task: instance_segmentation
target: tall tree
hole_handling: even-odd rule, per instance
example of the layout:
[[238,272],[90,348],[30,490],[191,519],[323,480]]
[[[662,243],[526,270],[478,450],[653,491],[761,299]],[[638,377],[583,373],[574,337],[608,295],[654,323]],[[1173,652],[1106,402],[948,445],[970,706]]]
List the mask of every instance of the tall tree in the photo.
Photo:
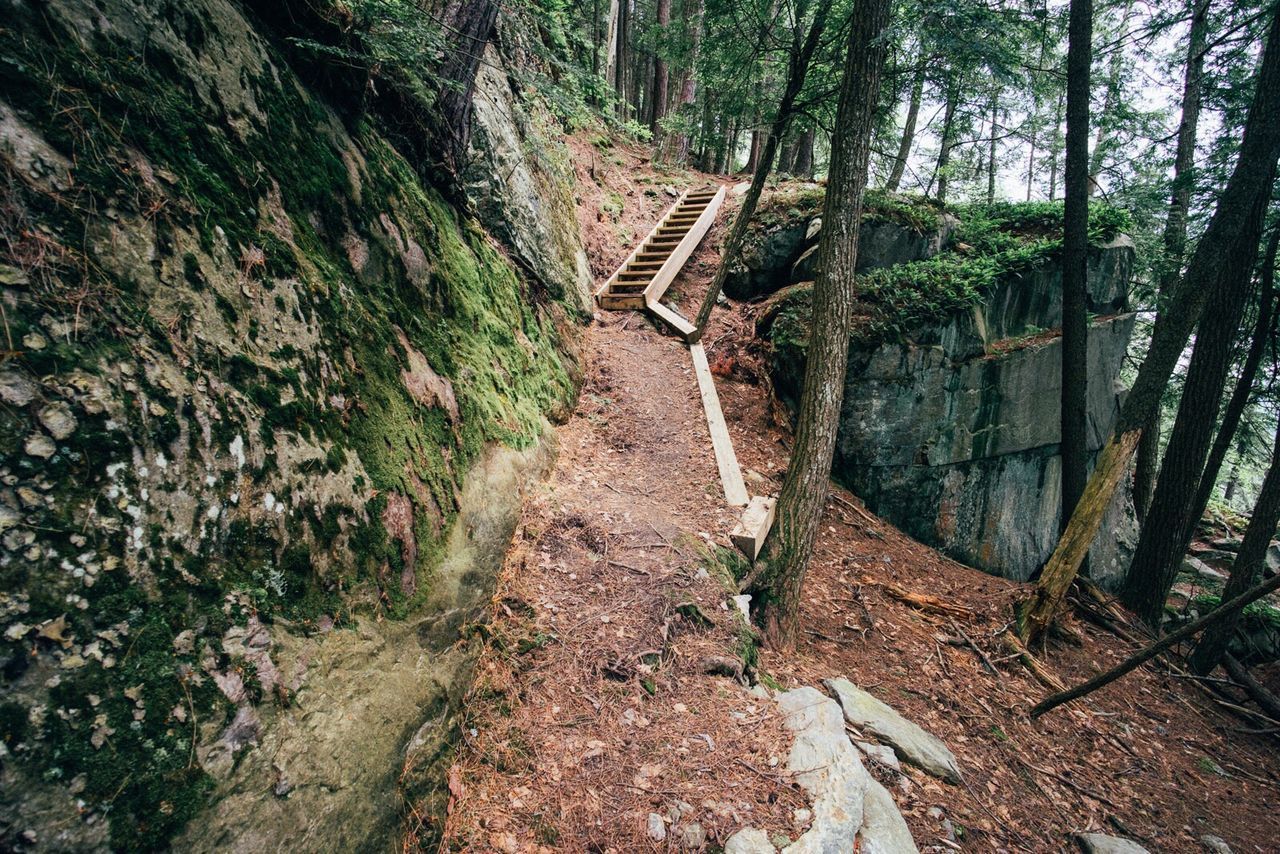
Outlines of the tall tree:
[[1097,531],[1115,489],[1126,472],[1145,424],[1156,406],[1193,328],[1208,301],[1219,301],[1240,276],[1248,277],[1256,250],[1280,152],[1280,5],[1270,13],[1267,36],[1234,170],[1182,279],[1168,298],[1165,310],[1155,326],[1150,347],[1123,407],[1115,431],[1099,457],[1098,464],[1030,600],[1020,609],[1019,632],[1024,641],[1038,636],[1053,622]]
[[940,204],[945,204],[950,180],[950,167],[951,155],[955,142],[955,122],[959,96],[959,83],[950,79],[945,87],[943,115],[943,123],[940,136],[939,153],[936,164],[934,182],[937,186],[935,197]]
[[[1171,197],[1162,235],[1163,257],[1157,292],[1157,313],[1160,295],[1168,293],[1178,279],[1185,251],[1188,215],[1194,182],[1193,173],[1208,26],[1209,0],[1193,0],[1184,73],[1181,112],[1176,143]],[[1160,408],[1156,407],[1146,426],[1138,447],[1134,478],[1134,503],[1139,519],[1144,520],[1151,501],[1158,461],[1160,430]]]
[[681,125],[669,136],[666,144],[665,157],[668,161],[683,165],[688,161],[690,139],[688,127],[696,99],[698,64],[701,42],[703,10],[702,0],[686,0],[682,10],[682,14],[689,39],[689,49],[678,104]]
[[1060,527],[1064,529],[1083,492],[1087,477],[1087,294],[1089,175],[1088,153],[1090,80],[1092,53],[1092,0],[1071,0],[1069,13],[1066,100],[1065,201],[1064,205],[1061,396],[1060,406],[1061,502]]
[[[1275,437],[1271,462],[1239,551],[1221,595],[1221,601],[1225,602],[1244,592],[1254,585],[1264,565],[1266,553],[1280,521],[1280,428]],[[1191,670],[1200,675],[1208,675],[1220,662],[1238,623],[1240,614],[1236,613],[1207,629],[1190,656]]]
[[806,34],[804,23],[809,0],[798,0],[788,61],[787,78],[782,98],[760,153],[755,159],[752,182],[743,199],[723,248],[720,264],[700,307],[694,323],[699,338],[709,319],[732,265],[736,260],[749,223],[762,193],[778,147],[796,113],[795,103],[803,88],[812,58],[821,40],[833,0],[819,0]]
[[814,286],[810,340],[794,448],[777,506],[777,524],[760,571],[751,586],[766,636],[774,645],[785,647],[793,644],[797,626],[800,594],[829,491],[829,481],[843,391],[853,314],[858,239],[880,81],[887,51],[883,37],[889,21],[890,0],[854,0],[832,144],[831,167],[823,214],[824,227],[819,244],[820,271]]
[[913,75],[906,117],[896,156],[890,173],[886,182],[885,189],[891,192],[898,191],[913,144],[923,91],[925,75],[925,67],[922,59]]

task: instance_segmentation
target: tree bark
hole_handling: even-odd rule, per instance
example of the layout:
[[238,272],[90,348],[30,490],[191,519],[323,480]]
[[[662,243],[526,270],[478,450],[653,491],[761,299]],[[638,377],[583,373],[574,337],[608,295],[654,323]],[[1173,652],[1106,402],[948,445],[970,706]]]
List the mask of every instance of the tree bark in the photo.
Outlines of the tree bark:
[[661,131],[660,121],[666,114],[668,94],[669,72],[668,64],[663,55],[664,46],[670,21],[671,0],[656,0],[656,22],[658,38],[654,53],[654,68],[651,100],[652,104],[650,124],[650,129],[656,141]]
[[[1205,45],[1207,38],[1209,0],[1196,0],[1189,29],[1180,120],[1176,144],[1171,198],[1162,237],[1164,253],[1157,291],[1157,317],[1159,312],[1160,296],[1169,292],[1178,278],[1185,252],[1187,218],[1194,181],[1193,168],[1201,99]],[[1134,480],[1134,502],[1138,518],[1144,521],[1151,502],[1158,462],[1160,431],[1160,407],[1157,408],[1144,428],[1138,451]]]
[[498,3],[493,0],[458,0],[446,4],[442,16],[442,24],[468,49],[452,51],[447,54],[437,74],[441,82],[439,103],[444,151],[450,171],[459,176],[465,168],[470,130],[475,78],[484,48],[492,35],[498,12]]
[[1257,315],[1249,348],[1231,397],[1224,411],[1223,418],[1209,455],[1197,489],[1191,529],[1186,535],[1188,541],[1193,534],[1195,524],[1203,515],[1211,497],[1222,465],[1250,399],[1255,379],[1274,329],[1275,303],[1274,277],[1277,252],[1280,248],[1280,223],[1272,226],[1260,274],[1260,289]]
[[885,187],[889,192],[895,192],[899,189],[914,139],[923,90],[925,71],[923,60],[917,68],[913,77],[906,118],[896,157]]
[[957,108],[958,95],[955,83],[949,83],[946,89],[943,124],[940,140],[940,149],[935,171],[937,189],[935,198],[941,204],[945,204],[949,181],[948,171],[953,143],[953,130],[955,113]]
[[1033,594],[1020,612],[1019,633],[1024,641],[1037,637],[1053,622],[1096,533],[1108,504],[1135,450],[1137,442],[1206,303],[1219,303],[1244,268],[1245,277],[1256,252],[1266,205],[1272,189],[1280,145],[1280,6],[1272,14],[1252,101],[1249,108],[1237,162],[1205,232],[1198,243],[1186,273],[1170,295],[1165,313],[1157,320],[1149,350],[1121,412],[1114,435],[1103,450],[1096,469]]
[[620,4],[620,0],[610,0],[607,22],[605,32],[604,79],[617,90],[621,91],[615,82],[618,57],[618,47]]
[[[1165,602],[1193,532],[1197,514],[1202,511],[1197,502],[1196,489],[1203,474],[1221,404],[1223,390],[1230,369],[1232,352],[1248,293],[1266,201],[1258,207],[1253,243],[1241,248],[1246,257],[1229,260],[1230,276],[1225,278],[1214,300],[1208,304],[1197,328],[1194,348],[1174,425],[1167,444],[1153,500],[1142,529],[1135,554],[1120,593],[1121,600],[1150,625],[1159,626]],[[1267,185],[1274,183],[1274,163]]]
[[999,93],[993,93],[990,105],[990,134],[988,142],[987,170],[987,204],[993,204],[995,200],[996,184],[997,125],[998,121],[998,101]]
[[887,53],[884,35],[889,20],[890,0],[854,0],[832,145],[832,162],[823,215],[824,226],[819,245],[820,271],[814,286],[812,326],[794,448],[777,506],[777,525],[765,558],[765,568],[753,589],[766,638],[781,649],[794,645],[801,591],[828,494],[830,472],[843,393],[855,293],[855,275],[859,230],[881,74]]
[[1083,492],[1087,477],[1087,344],[1088,322],[1087,312],[1088,212],[1088,155],[1090,77],[1092,56],[1092,0],[1072,0],[1070,4],[1067,66],[1064,234],[1063,241],[1062,373],[1060,422],[1061,494],[1060,531],[1064,529]]
[[732,265],[736,260],[749,223],[765,185],[778,144],[786,133],[794,114],[794,104],[803,88],[811,60],[820,42],[833,0],[820,0],[807,33],[801,41],[801,26],[807,7],[807,0],[802,0],[797,6],[797,22],[793,35],[788,64],[787,79],[777,112],[754,169],[751,185],[744,197],[722,250],[721,260],[715,276],[705,295],[694,323],[696,330],[692,340],[700,339]]
[[1057,184],[1059,169],[1058,151],[1060,142],[1060,129],[1062,124],[1065,93],[1060,93],[1057,102],[1055,113],[1055,120],[1052,132],[1050,136],[1050,155],[1051,156],[1048,201],[1056,201],[1057,191]]
[[[1280,428],[1276,434],[1270,465],[1240,548],[1221,596],[1223,602],[1233,598],[1255,585],[1264,565],[1267,550],[1280,522]],[[1238,611],[1206,631],[1189,657],[1192,671],[1202,676],[1210,673],[1220,662],[1238,623],[1239,615]]]
[[814,169],[814,152],[815,132],[813,128],[807,128],[801,132],[797,148],[796,157],[794,167],[796,176],[812,180]]

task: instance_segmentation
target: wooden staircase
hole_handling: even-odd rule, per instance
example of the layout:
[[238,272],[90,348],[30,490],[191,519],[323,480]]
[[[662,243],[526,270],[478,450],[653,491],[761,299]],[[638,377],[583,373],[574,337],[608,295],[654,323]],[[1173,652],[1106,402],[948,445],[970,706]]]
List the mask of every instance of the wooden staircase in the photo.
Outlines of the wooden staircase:
[[722,186],[688,191],[681,195],[645,239],[633,251],[614,274],[596,292],[595,297],[600,308],[608,310],[644,309],[649,311],[670,326],[687,341],[697,332],[692,324],[676,312],[661,304],[660,300],[712,224],[725,197],[726,189]]

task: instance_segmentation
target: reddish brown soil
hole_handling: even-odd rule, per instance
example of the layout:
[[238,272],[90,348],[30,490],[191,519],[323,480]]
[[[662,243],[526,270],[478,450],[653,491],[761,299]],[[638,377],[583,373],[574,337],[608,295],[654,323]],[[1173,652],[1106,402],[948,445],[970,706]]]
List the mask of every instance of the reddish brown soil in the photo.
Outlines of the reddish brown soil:
[[[797,836],[792,813],[805,799],[781,769],[790,745],[771,706],[729,678],[703,672],[707,656],[735,657],[742,646],[722,579],[701,573],[708,541],[724,545],[737,513],[725,506],[686,349],[636,313],[608,313],[588,333],[589,378],[574,416],[560,430],[561,454],[551,480],[529,506],[495,598],[492,634],[471,699],[470,730],[454,768],[447,846],[474,851],[602,851],[679,850],[673,837],[688,820],[702,824],[711,850],[744,824]],[[953,787],[910,769],[904,775],[867,763],[895,795],[921,850],[1064,851],[1073,832],[1093,830],[1133,837],[1154,851],[1196,851],[1205,832],[1222,836],[1238,851],[1280,851],[1280,764],[1273,735],[1260,734],[1161,663],[1033,722],[1026,712],[1048,691],[1003,649],[999,637],[1024,586],[958,565],[862,511],[856,499],[842,491],[831,503],[806,585],[802,638],[794,652],[762,651],[759,669],[787,688],[841,675],[869,689],[950,745],[966,774],[966,784]],[[777,493],[790,445],[762,383],[758,345],[750,339],[752,306],[718,309],[705,339],[736,448],[752,493]],[[586,145],[577,143],[582,223],[597,275],[607,276],[629,251],[611,218],[596,215],[607,188],[621,188],[627,203],[620,225],[640,237],[671,200],[645,195],[636,178],[655,177],[640,152],[616,152],[623,163],[607,163]],[[1070,685],[1116,663],[1137,646],[1083,623],[1071,623],[1082,645],[1053,644],[1038,653],[1046,668]],[[686,315],[694,311],[718,256],[727,211],[672,289]],[[889,583],[968,609],[958,620],[915,609],[889,594]],[[644,819],[680,800],[693,808],[662,844],[648,838]],[[998,666],[991,675],[971,648],[951,644],[963,633]],[[694,602],[710,627],[676,609]],[[949,839],[943,818],[958,830]]]

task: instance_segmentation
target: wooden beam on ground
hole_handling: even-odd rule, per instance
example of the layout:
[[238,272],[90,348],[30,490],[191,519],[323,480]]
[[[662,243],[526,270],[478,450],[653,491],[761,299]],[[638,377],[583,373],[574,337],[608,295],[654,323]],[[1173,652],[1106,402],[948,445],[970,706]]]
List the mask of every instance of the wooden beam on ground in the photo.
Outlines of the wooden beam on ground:
[[647,310],[656,316],[674,331],[687,343],[697,330],[693,324],[677,312],[659,302],[651,302],[646,305]]
[[734,506],[743,506],[749,504],[749,497],[727,428],[704,349],[702,343],[695,343],[689,347],[698,383],[721,480],[727,503]]
[[730,533],[730,537],[735,546],[746,555],[749,560],[753,561],[757,558],[770,531],[775,517],[776,497],[752,496],[738,524]]

